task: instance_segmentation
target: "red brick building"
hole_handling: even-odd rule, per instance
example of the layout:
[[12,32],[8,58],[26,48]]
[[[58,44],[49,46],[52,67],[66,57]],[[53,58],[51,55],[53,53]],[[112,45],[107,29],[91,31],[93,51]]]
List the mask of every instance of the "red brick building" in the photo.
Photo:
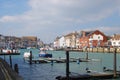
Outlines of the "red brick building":
[[107,36],[98,30],[94,30],[96,31],[81,31],[80,42],[80,48],[91,47],[100,47],[105,46],[105,44],[107,41]]

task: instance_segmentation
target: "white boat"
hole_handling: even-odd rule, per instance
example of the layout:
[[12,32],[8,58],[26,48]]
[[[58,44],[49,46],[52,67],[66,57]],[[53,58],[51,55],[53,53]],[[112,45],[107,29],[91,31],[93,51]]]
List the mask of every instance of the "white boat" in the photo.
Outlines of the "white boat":
[[[30,52],[24,52],[23,57],[25,58],[29,58],[30,56]],[[34,57],[32,54],[32,59]]]
[[3,48],[2,53],[19,53],[21,51],[17,50],[13,49],[14,50],[8,49],[4,49]]
[[40,48],[40,51],[47,51],[49,49],[45,48]]
[[30,56],[30,52],[25,52],[23,56],[25,58],[29,58]]

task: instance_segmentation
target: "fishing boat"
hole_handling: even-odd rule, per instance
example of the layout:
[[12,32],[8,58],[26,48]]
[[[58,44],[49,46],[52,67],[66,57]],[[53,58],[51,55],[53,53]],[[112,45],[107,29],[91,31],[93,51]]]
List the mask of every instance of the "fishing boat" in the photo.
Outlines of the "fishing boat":
[[39,56],[40,57],[48,58],[52,58],[52,54],[50,54],[44,51],[40,51]]

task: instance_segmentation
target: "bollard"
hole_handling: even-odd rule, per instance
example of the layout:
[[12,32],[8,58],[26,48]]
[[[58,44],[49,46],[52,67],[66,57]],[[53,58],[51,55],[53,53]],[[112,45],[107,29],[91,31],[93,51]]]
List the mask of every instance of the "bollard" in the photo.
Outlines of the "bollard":
[[19,73],[18,64],[15,64],[14,67],[15,72]]

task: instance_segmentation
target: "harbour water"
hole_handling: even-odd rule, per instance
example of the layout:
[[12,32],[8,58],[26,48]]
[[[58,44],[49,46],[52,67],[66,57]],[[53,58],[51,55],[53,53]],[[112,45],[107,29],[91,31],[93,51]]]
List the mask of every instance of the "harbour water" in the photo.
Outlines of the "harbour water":
[[[29,63],[24,62],[23,57],[23,53],[27,51],[31,51],[27,49],[22,49],[21,51],[21,55],[16,56],[12,56],[13,65],[17,63],[19,67],[19,73],[24,79],[25,80],[57,80],[54,78],[61,75],[65,75],[66,73],[66,64],[64,63],[53,63],[53,65],[50,64],[52,63],[47,63],[35,64],[29,65]],[[84,62],[80,62],[78,65],[77,62],[71,62],[70,65],[70,72],[75,73],[86,73],[86,70],[85,70],[87,67],[92,70],[100,72],[104,71],[103,70],[103,68],[104,66],[110,69],[113,69],[114,59],[113,61],[114,55],[115,54],[109,53],[89,53],[88,56],[89,54],[89,59],[93,59],[97,61]],[[64,58],[66,57],[65,52],[66,51],[47,51],[48,53],[52,53],[54,58],[60,58],[58,57]],[[70,57],[73,58],[85,58],[86,56],[85,52],[70,52]],[[39,58],[38,56],[39,50],[35,49],[31,49],[32,52],[34,56],[34,58]],[[119,59],[120,61],[120,54],[117,54],[117,70],[119,70],[120,72],[120,64]],[[107,79],[110,80],[119,80],[120,78],[116,79]],[[7,56],[5,57],[8,62],[9,62],[9,60]]]

